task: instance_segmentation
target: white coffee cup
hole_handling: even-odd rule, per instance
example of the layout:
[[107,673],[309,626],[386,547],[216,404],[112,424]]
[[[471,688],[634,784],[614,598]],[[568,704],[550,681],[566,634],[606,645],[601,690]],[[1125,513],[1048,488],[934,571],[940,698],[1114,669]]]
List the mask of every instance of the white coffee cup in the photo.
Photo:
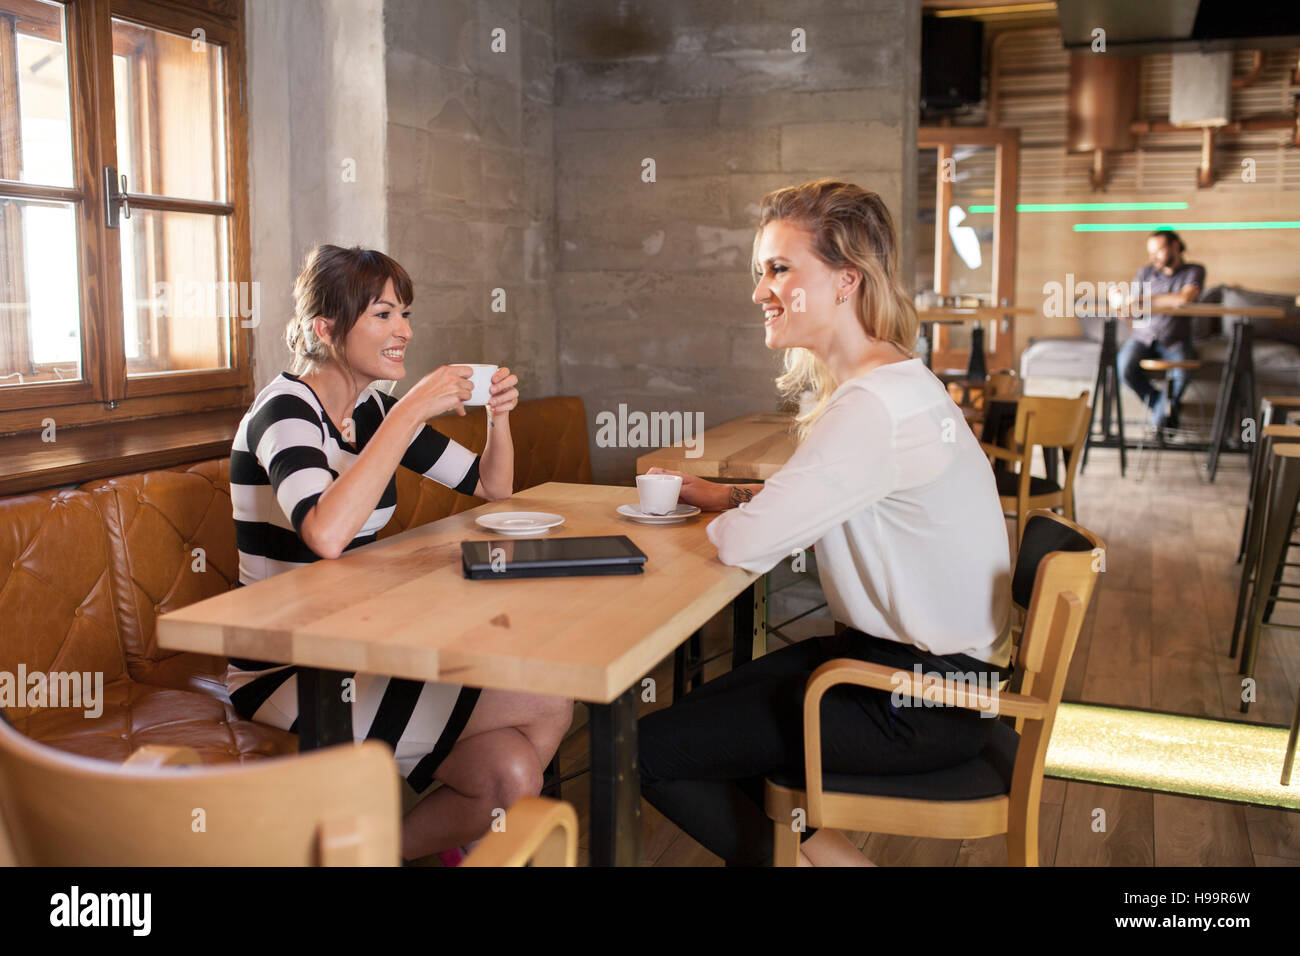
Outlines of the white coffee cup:
[[498,369],[499,365],[491,364],[453,363],[468,366],[472,371],[471,381],[473,388],[472,396],[464,402],[464,406],[480,406],[487,405],[492,396],[490,390],[492,383],[492,377]]
[[641,511],[646,514],[655,515],[664,515],[672,513],[677,507],[682,481],[681,476],[675,475],[657,474],[653,475],[637,475],[637,482]]

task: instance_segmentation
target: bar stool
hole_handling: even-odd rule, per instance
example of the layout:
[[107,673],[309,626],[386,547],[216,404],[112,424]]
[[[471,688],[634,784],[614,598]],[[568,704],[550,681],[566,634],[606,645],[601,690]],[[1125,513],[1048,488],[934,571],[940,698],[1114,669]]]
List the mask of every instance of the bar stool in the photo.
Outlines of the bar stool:
[[[1173,379],[1172,372],[1176,370],[1186,370],[1190,372],[1200,369],[1202,364],[1199,360],[1177,360],[1143,359],[1139,363],[1142,370],[1164,372],[1164,379],[1162,389],[1162,396],[1166,410],[1172,413],[1173,407],[1172,397]],[[1156,447],[1157,453],[1155,470],[1158,474],[1159,458],[1159,451],[1166,447],[1165,438],[1166,431],[1176,431],[1166,427],[1163,422],[1156,429]],[[1138,474],[1136,480],[1140,481],[1143,476],[1140,465],[1145,442],[1139,442],[1138,453]]]
[[[1249,595],[1255,583],[1266,509],[1265,500],[1273,463],[1272,449],[1276,445],[1291,442],[1300,442],[1300,426],[1282,425],[1270,425],[1262,429],[1259,438],[1259,466],[1253,475],[1252,497],[1247,510],[1247,540],[1243,548],[1244,560],[1234,621],[1229,657],[1237,655],[1242,628],[1249,605]],[[1284,566],[1300,566],[1296,564],[1288,565],[1284,559],[1273,582],[1275,588]],[[1264,618],[1265,623],[1271,618],[1272,606],[1271,601]]]
[[[1250,465],[1251,469],[1251,480],[1238,555],[1236,559],[1238,564],[1242,561],[1246,550],[1251,518],[1257,495],[1261,460],[1267,461],[1267,457],[1260,454],[1263,433],[1265,429],[1274,424],[1288,424],[1292,414],[1300,415],[1300,396],[1274,396],[1263,397],[1258,423],[1259,427],[1258,438],[1251,445]],[[1274,421],[1281,412],[1281,421]]]
[[[1273,584],[1280,574],[1295,525],[1297,506],[1300,502],[1300,442],[1274,442],[1269,443],[1270,465],[1266,483],[1266,491],[1259,508],[1263,515],[1259,522],[1261,529],[1254,586],[1251,594],[1249,615],[1244,636],[1240,674],[1253,679],[1261,629],[1265,626],[1269,605],[1273,602],[1300,603],[1300,599],[1280,597],[1273,592],[1280,587],[1300,587],[1300,584]],[[1300,631],[1300,626],[1269,623],[1269,627]],[[1249,702],[1242,700],[1242,713],[1248,712]]]

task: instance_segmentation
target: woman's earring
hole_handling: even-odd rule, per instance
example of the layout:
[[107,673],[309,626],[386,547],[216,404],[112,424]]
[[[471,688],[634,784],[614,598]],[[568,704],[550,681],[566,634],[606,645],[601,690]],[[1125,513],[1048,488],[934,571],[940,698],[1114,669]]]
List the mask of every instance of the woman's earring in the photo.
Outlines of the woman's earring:
[[847,300],[848,296],[839,296],[836,300],[836,304],[842,304]]

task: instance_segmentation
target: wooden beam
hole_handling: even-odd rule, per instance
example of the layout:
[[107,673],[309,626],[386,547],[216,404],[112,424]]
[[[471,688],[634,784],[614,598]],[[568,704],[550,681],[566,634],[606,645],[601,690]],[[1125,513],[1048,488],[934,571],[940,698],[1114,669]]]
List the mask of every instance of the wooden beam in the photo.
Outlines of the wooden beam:
[[949,294],[952,249],[947,232],[948,210],[952,201],[952,183],[945,176],[945,166],[952,158],[952,149],[949,144],[938,145],[937,160],[935,220],[935,255],[934,290],[938,295],[945,296]]

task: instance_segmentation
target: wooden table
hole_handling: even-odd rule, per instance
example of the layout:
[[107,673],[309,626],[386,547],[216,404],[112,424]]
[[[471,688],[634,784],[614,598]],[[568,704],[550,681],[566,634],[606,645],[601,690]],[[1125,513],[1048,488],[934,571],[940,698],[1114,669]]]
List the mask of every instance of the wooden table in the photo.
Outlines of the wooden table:
[[[709,514],[668,526],[648,526],[617,516],[616,506],[637,501],[636,488],[550,482],[366,546],[202,601],[158,618],[158,644],[169,649],[299,664],[299,749],[352,741],[351,714],[341,689],[343,679],[355,671],[577,698],[589,704],[591,716],[591,858],[593,865],[637,865],[641,858],[640,792],[637,765],[637,706],[645,674],[730,602],[735,612],[733,662],[747,661],[758,638],[755,611],[763,576],[722,564],[705,532]],[[459,542],[504,538],[474,524],[478,515],[516,509],[562,513],[567,522],[548,534],[556,537],[625,534],[649,556],[643,574],[622,576],[470,581],[462,576]]]
[[[1255,386],[1253,356],[1253,318],[1285,319],[1285,309],[1271,306],[1227,306],[1211,303],[1191,303],[1183,306],[1163,310],[1157,314],[1194,317],[1221,317],[1227,315],[1238,315],[1242,317],[1233,327],[1229,351],[1222,374],[1210,440],[1207,446],[1193,445],[1178,446],[1187,450],[1207,452],[1206,468],[1209,482],[1215,479],[1220,452],[1227,436],[1234,409],[1240,407],[1248,417],[1255,414]],[[1127,443],[1124,436],[1120,391],[1121,384],[1117,365],[1118,351],[1117,324],[1121,316],[1114,314],[1095,315],[1105,320],[1086,442],[1080,464],[1080,473],[1086,468],[1089,449],[1094,445],[1119,448],[1121,476],[1125,475]],[[1100,440],[1093,439],[1092,428],[1099,402],[1101,407],[1102,435]],[[1118,435],[1111,433],[1112,410]]]
[[704,431],[699,442],[700,457],[687,457],[685,447],[664,447],[637,457],[637,472],[642,475],[651,467],[658,467],[706,478],[748,481],[766,480],[782,468],[797,446],[793,431],[794,419],[793,415],[774,413],[752,413]]

